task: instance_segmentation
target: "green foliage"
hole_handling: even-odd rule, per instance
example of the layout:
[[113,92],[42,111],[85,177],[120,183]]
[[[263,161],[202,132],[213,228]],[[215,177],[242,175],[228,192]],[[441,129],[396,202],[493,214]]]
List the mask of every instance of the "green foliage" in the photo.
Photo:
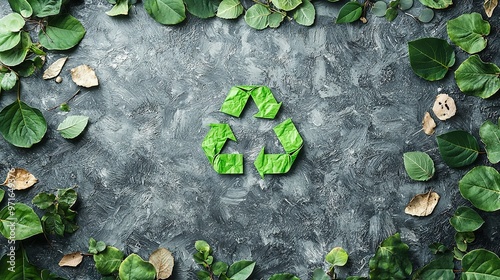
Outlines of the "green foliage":
[[353,22],[359,20],[362,14],[363,10],[363,5],[355,1],[351,1],[342,6],[339,12],[339,14],[336,20],[336,23],[348,23]]
[[485,121],[480,128],[479,133],[481,140],[485,145],[487,156],[489,161],[493,164],[500,162],[500,118],[497,125],[489,120]]
[[127,0],[117,0],[115,4],[112,8],[111,10],[106,12],[107,15],[111,16],[128,15],[128,12],[130,8],[129,1]]
[[371,10],[372,14],[378,17],[384,17],[386,13],[387,9],[387,5],[386,2],[382,1],[376,1],[373,5]]
[[[95,254],[93,257],[97,271],[102,275],[107,275],[117,273],[124,258],[123,252],[116,248],[111,246],[106,246],[105,250],[102,251]],[[89,250],[90,253],[90,247]]]
[[28,33],[24,31],[20,31],[20,39],[17,45],[7,50],[0,52],[0,62],[7,66],[15,66],[21,64],[25,60],[32,45],[31,39]]
[[269,280],[300,280],[300,278],[299,278],[294,275],[287,273],[281,273],[279,274],[275,274],[270,277]]
[[455,64],[455,53],[452,47],[444,40],[436,38],[423,38],[408,42],[409,57],[411,66],[414,72],[419,76],[424,79],[431,81],[439,80],[443,78],[451,67]]
[[484,221],[478,213],[471,208],[462,206],[457,209],[452,218],[450,218],[450,224],[454,227],[457,232],[472,232],[480,228],[484,223]]
[[315,19],[315,8],[313,4],[308,0],[303,0],[301,5],[295,10],[294,15],[294,20],[299,24],[306,26],[310,26],[314,23]]
[[426,265],[415,272],[411,280],[439,279],[444,280],[455,280],[455,274],[453,270],[454,269],[453,254],[447,253],[437,257]]
[[272,0],[273,5],[277,8],[281,10],[288,11],[290,11],[294,9],[300,5],[303,1],[301,0]]
[[216,14],[217,9],[221,2],[221,0],[184,0],[185,5],[188,12],[197,17],[202,18],[207,18],[214,17]]
[[106,244],[102,241],[97,241],[93,238],[90,238],[89,241],[89,248],[88,250],[90,254],[94,254],[94,255],[104,251],[106,248]]
[[477,13],[470,14],[464,14],[447,22],[447,32],[450,40],[462,49],[470,54],[473,54],[482,51],[486,47],[487,43],[486,39],[483,38],[490,33],[490,25],[487,21],[483,20],[481,14]]
[[469,133],[465,131],[458,130],[439,135],[436,137],[439,150],[442,158],[449,167],[456,168],[466,166],[472,164],[476,160],[479,153],[479,146],[477,141],[474,136]]
[[244,9],[240,1],[238,0],[223,0],[218,7],[216,16],[220,18],[227,19],[234,19],[238,17],[243,13]]
[[313,273],[312,280],[331,280],[331,277],[320,268],[318,268],[313,271]]
[[408,253],[409,249],[408,245],[402,242],[400,238],[400,234],[396,233],[395,235],[389,237],[383,241],[377,250],[375,256],[370,259],[369,263],[370,271],[369,275],[371,279],[378,279],[382,280],[387,279],[407,279],[412,272],[412,265]]
[[75,18],[70,15],[57,15],[59,16],[50,17],[47,22],[45,30],[40,30],[39,35],[40,42],[42,46],[50,50],[65,50],[70,49],[77,45],[83,38],[86,32],[82,24]]
[[226,273],[226,276],[230,278],[232,280],[244,280],[249,278],[253,271],[255,267],[255,262],[253,261],[246,260],[242,260],[234,263],[230,266],[229,267]]
[[0,233],[6,238],[10,240],[23,240],[36,235],[42,233],[43,231],[40,219],[33,210],[33,209],[25,204],[21,203],[10,203],[0,211]]
[[473,55],[467,59],[459,66],[455,72],[455,79],[458,86],[463,93],[479,97],[485,99],[490,97],[500,90],[500,68],[496,65],[492,63],[486,63],[482,61],[478,55]]
[[269,15],[271,15],[271,11],[268,8],[261,4],[255,4],[249,8],[246,12],[244,18],[246,23],[251,27],[255,29],[260,30],[265,29],[269,24]]
[[472,232],[456,232],[455,235],[456,248],[462,252],[466,252],[467,250],[468,244],[469,244],[475,241],[475,234]]
[[72,139],[78,137],[83,131],[86,127],[88,123],[89,117],[85,116],[69,116],[59,125],[57,129],[61,135],[63,137],[67,139]]
[[19,13],[22,17],[29,18],[33,14],[33,10],[31,6],[28,2],[27,0],[8,0],[9,3],[11,8],[14,12]]
[[461,195],[468,200],[477,208],[484,211],[492,212],[500,209],[500,175],[495,168],[487,166],[477,166],[468,172],[459,182],[459,187]]
[[491,280],[500,279],[500,260],[498,256],[494,253],[490,251],[483,249],[478,249],[470,252],[465,255],[462,260],[462,273],[461,280]]
[[28,2],[31,6],[33,11],[33,15],[39,18],[42,18],[59,14],[62,6],[62,0],[27,0]]
[[3,199],[5,194],[5,191],[2,189],[0,189],[0,203]]
[[453,4],[453,1],[451,0],[419,0],[422,4],[430,8],[435,9],[444,9],[448,7]]
[[421,181],[427,181],[433,177],[435,170],[434,163],[432,159],[431,159],[429,155],[423,152],[408,152],[403,154],[404,163],[405,169],[410,178],[414,180]]
[[162,24],[168,25],[172,25],[177,24],[183,21],[186,17],[184,4],[182,0],[143,0],[144,7],[149,15],[158,22]]
[[13,251],[11,246],[10,249],[0,260],[0,279],[5,280],[23,280],[27,279],[32,280],[65,280],[65,278],[58,277],[47,270],[41,270],[36,267],[29,262],[26,252],[21,245],[17,250]]
[[56,234],[62,236],[66,233],[74,233],[78,228],[76,221],[76,212],[70,208],[75,204],[77,198],[77,194],[75,190],[71,188],[67,189],[59,189],[56,195],[45,193],[40,193],[33,198],[32,203],[40,209],[45,210],[45,214],[42,217],[41,221],[45,232],[51,234]]
[[119,268],[119,274],[120,280],[154,280],[156,276],[156,269],[150,262],[144,261],[141,257],[136,254],[130,254],[121,264]]
[[427,23],[431,21],[434,17],[434,12],[432,9],[426,8],[421,10],[419,15],[418,15],[417,19],[424,23]]

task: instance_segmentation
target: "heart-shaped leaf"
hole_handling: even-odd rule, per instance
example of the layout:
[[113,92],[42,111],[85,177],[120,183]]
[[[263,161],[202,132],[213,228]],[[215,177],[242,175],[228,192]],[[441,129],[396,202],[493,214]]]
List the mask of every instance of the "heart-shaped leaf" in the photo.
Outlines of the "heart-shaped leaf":
[[435,170],[433,161],[427,153],[421,152],[408,152],[403,154],[404,164],[405,169],[410,178],[414,180],[421,181],[427,181],[433,177]]
[[185,12],[185,8],[184,4],[182,0],[143,0],[144,8],[153,19],[162,24],[169,25],[177,24],[183,21],[186,17]]
[[347,263],[348,259],[348,255],[346,251],[343,248],[339,247],[334,247],[325,257],[325,261],[329,263],[333,266],[343,266]]
[[485,121],[481,126],[479,132],[480,137],[485,146],[486,151],[489,161],[493,164],[500,162],[500,118],[497,125],[489,120]]
[[495,211],[500,209],[500,175],[497,170],[492,167],[486,166],[477,166],[468,172],[459,182],[459,186],[460,192],[464,198],[468,200],[477,208],[484,211]]
[[450,220],[450,224],[454,227],[457,232],[472,232],[480,228],[484,223],[484,221],[478,213],[471,208],[465,206],[461,206],[456,210],[454,214]]
[[38,109],[32,108],[20,100],[17,100],[3,109],[0,113],[0,132],[5,139],[7,141],[15,146],[19,147],[28,148],[42,140],[47,130],[47,124],[42,114]]
[[500,90],[500,68],[496,65],[492,63],[486,63],[482,61],[478,55],[472,55],[459,66],[455,72],[455,79],[458,86],[463,93],[479,97],[485,99],[490,97]]
[[494,253],[490,251],[483,249],[476,249],[464,255],[462,261],[462,269],[461,280],[500,280],[500,258]]
[[244,9],[240,1],[241,0],[223,0],[218,7],[216,16],[220,18],[227,19],[234,19],[238,17],[242,14]]
[[481,15],[478,13],[472,13],[470,14],[464,14],[447,22],[447,33],[452,42],[468,53],[473,54],[481,51],[487,46],[487,40],[483,37],[490,33],[490,25],[487,21],[483,20]]
[[437,136],[437,142],[440,154],[443,159],[447,165],[453,168],[457,168],[461,167],[466,166],[473,163],[476,159],[479,153],[479,146],[474,136],[465,131],[458,130],[450,132]]
[[455,54],[453,48],[444,40],[436,38],[423,38],[408,42],[408,46],[410,63],[413,70],[416,74],[424,79],[432,81],[443,79],[450,67],[454,65],[455,61]]
[[40,219],[39,218],[32,208],[22,203],[15,203],[12,205],[7,206],[0,211],[0,233],[6,238],[12,240],[22,240],[33,236],[42,233],[43,231]]
[[143,280],[154,280],[156,276],[156,272],[155,268],[150,262],[144,261],[141,257],[136,254],[130,254],[121,264],[119,270],[119,276],[121,280],[136,280],[140,279]]
[[77,19],[70,15],[59,15],[48,18],[47,25],[44,30],[40,30],[39,35],[39,39],[42,46],[50,50],[67,50],[72,48],[78,44],[83,38],[86,32],[84,27]]

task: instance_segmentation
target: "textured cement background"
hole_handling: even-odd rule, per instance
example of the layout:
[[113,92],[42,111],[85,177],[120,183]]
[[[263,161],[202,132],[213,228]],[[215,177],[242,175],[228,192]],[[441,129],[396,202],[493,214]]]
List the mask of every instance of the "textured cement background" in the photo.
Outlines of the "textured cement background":
[[[392,23],[370,16],[368,24],[333,24],[341,4],[315,0],[317,18],[314,27],[302,27],[293,22],[284,23],[280,28],[257,31],[248,27],[242,18],[232,21],[216,19],[201,20],[190,16],[182,25],[162,26],[149,17],[139,3],[126,18],[111,18],[104,13],[112,7],[103,0],[77,1],[70,11],[88,29],[85,38],[77,48],[68,52],[49,52],[48,64],[65,54],[70,57],[63,71],[61,84],[41,80],[41,73],[22,81],[22,100],[42,110],[50,128],[43,142],[31,149],[18,149],[0,139],[0,169],[5,175],[10,167],[25,167],[41,180],[33,189],[17,193],[17,201],[29,203],[37,193],[77,185],[79,231],[63,238],[51,237],[50,244],[41,236],[24,241],[32,263],[72,279],[100,279],[89,257],[77,268],[59,268],[57,264],[63,254],[86,249],[90,237],[146,258],[159,246],[171,249],[176,259],[173,279],[194,279],[198,267],[192,259],[195,240],[205,239],[213,246],[215,258],[229,262],[249,258],[258,262],[252,279],[268,279],[273,273],[288,272],[308,280],[314,268],[325,267],[324,256],[332,247],[341,246],[351,254],[348,265],[338,271],[340,276],[367,275],[369,260],[382,240],[398,231],[410,246],[415,268],[430,258],[427,246],[436,240],[452,246],[454,232],[447,221],[459,205],[470,205],[458,193],[458,180],[470,169],[452,170],[443,163],[438,153],[435,138],[420,131],[424,111],[430,111],[435,97],[440,92],[451,94],[458,105],[458,114],[447,122],[438,122],[437,135],[455,129],[464,129],[477,136],[480,124],[487,119],[498,120],[499,98],[484,100],[460,94],[451,73],[444,80],[432,83],[418,78],[410,68],[407,52],[407,41],[429,36],[446,38],[446,21],[465,12],[482,11],[482,1],[460,0],[453,8],[438,12],[430,24],[422,24],[402,14]],[[260,178],[252,162],[264,143],[269,154],[282,152],[271,127],[291,117],[306,143],[290,174]],[[275,121],[254,119],[255,105],[250,103],[239,120],[217,112],[231,86],[245,84],[268,85],[283,106]],[[245,152],[245,175],[223,176],[216,174],[200,148],[210,123],[230,123],[239,142],[226,145],[225,152]],[[94,89],[84,89],[70,104],[72,111],[67,115],[88,115],[91,123],[82,137],[73,141],[62,139],[55,129],[67,114],[48,109],[68,99],[78,88],[70,79],[69,69],[85,63],[95,69],[101,85]],[[427,151],[436,163],[436,176],[429,183],[410,181],[403,168],[402,154],[408,151]],[[417,218],[404,214],[404,207],[414,195],[430,189],[440,193],[441,200],[431,217]],[[481,244],[499,254],[498,214],[480,213],[488,221],[478,233]],[[499,14],[497,10],[491,20],[492,28],[487,49],[481,53],[482,59],[500,65]],[[16,93],[4,93],[0,100],[1,108],[11,103]],[[6,0],[0,6],[1,16],[11,12]],[[457,49],[457,67],[467,56]],[[481,154],[478,164],[486,163],[486,156]],[[0,254],[7,250],[2,237]],[[416,2],[414,13],[422,6]]]

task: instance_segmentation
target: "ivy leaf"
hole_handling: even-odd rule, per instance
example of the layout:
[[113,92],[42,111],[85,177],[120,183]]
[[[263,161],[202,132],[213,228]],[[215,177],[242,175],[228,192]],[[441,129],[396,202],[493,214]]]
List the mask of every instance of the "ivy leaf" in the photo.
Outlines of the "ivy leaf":
[[151,263],[144,261],[141,257],[136,254],[130,254],[121,264],[119,268],[119,276],[121,280],[133,280],[138,279],[147,280],[149,279],[154,280],[156,276],[156,272],[155,268]]
[[220,0],[184,0],[185,6],[186,4],[186,9],[193,15],[197,17],[205,19],[206,18],[215,17],[216,13],[218,7],[221,2]]
[[18,78],[16,74],[15,73],[11,71],[11,72],[6,73],[1,80],[0,85],[3,90],[11,90],[16,84],[18,80]]
[[264,6],[260,4],[255,4],[249,8],[246,12],[244,18],[246,23],[251,27],[255,29],[260,30],[267,28],[269,23],[268,18],[271,13],[269,9]]
[[[19,280],[30,279],[39,280],[41,274],[40,270],[31,264],[28,259],[24,249],[21,245],[15,252],[13,257],[15,262],[13,267],[10,263],[12,257],[6,254],[0,259],[0,274],[3,280]],[[12,267],[14,271],[8,269]]]
[[421,152],[415,151],[417,152],[408,152],[403,154],[404,164],[405,169],[410,178],[414,180],[421,181],[427,181],[433,177],[435,171],[434,162],[427,153]]
[[453,66],[455,62],[455,54],[453,48],[444,40],[436,38],[423,38],[408,42],[410,64],[415,74],[426,80],[433,81],[443,79],[451,66]]
[[363,9],[363,5],[360,3],[353,1],[351,1],[342,6],[339,12],[339,14],[336,20],[336,23],[348,23],[353,22],[357,20],[361,17]]
[[28,2],[27,0],[8,0],[10,6],[13,11],[20,14],[25,18],[29,18],[33,14],[33,10],[31,6]]
[[493,164],[500,162],[500,118],[497,126],[489,120],[485,121],[481,126],[479,132],[480,137],[485,146],[486,151],[487,155],[489,161]]
[[124,256],[123,252],[116,248],[111,246],[107,246],[105,250],[99,253],[94,255],[93,257],[97,271],[102,275],[106,275],[118,272]]
[[372,6],[371,11],[375,16],[380,17],[384,17],[386,13],[387,9],[387,4],[383,1],[376,1]]
[[227,19],[234,19],[238,17],[242,14],[244,9],[240,1],[241,0],[223,0],[218,7],[216,16],[220,18]]
[[314,23],[315,19],[315,8],[313,4],[308,0],[303,0],[302,4],[295,10],[294,14],[294,18],[296,22],[302,25],[306,26],[310,26]]
[[242,260],[234,263],[230,266],[226,274],[227,278],[228,277],[232,280],[243,280],[247,279],[251,275],[253,271],[255,266],[255,262],[246,260]]
[[455,79],[458,86],[464,94],[476,96],[485,99],[490,97],[500,90],[500,68],[496,65],[492,63],[486,63],[482,61],[478,55],[472,55],[459,66],[455,72]]
[[128,15],[129,8],[130,8],[128,0],[117,0],[115,5],[112,7],[113,8],[105,13],[109,16],[111,16]]
[[447,165],[453,168],[457,168],[461,167],[466,166],[473,163],[476,159],[479,153],[479,146],[474,136],[465,131],[458,130],[450,132],[437,136],[437,142],[440,154],[443,159]]
[[59,14],[61,9],[62,4],[63,0],[27,0],[33,10],[33,15],[37,17],[42,18]]
[[490,33],[490,25],[487,21],[483,20],[481,15],[478,13],[472,13],[470,14],[464,14],[447,22],[447,33],[452,42],[468,53],[473,54],[481,51],[487,46],[487,41],[484,37]]
[[301,0],[272,0],[273,5],[277,8],[281,10],[288,11],[290,11],[298,7],[303,1]]
[[435,9],[444,9],[448,7],[453,4],[453,1],[451,0],[419,0],[422,4],[430,8]]
[[58,16],[49,17],[47,21],[47,25],[44,30],[40,30],[39,35],[39,40],[42,46],[49,50],[67,50],[72,48],[78,44],[83,38],[86,32],[84,27],[77,19],[70,15],[56,15]]
[[377,250],[375,256],[370,259],[369,263],[370,271],[369,273],[370,279],[407,279],[410,275],[412,271],[412,264],[408,256],[409,246],[401,241],[399,232],[394,235],[389,237],[383,241]]
[[497,6],[498,4],[498,0],[485,0],[484,4],[484,8],[486,15],[490,18],[492,15],[494,10]]
[[484,221],[478,213],[471,208],[462,206],[456,210],[454,214],[450,220],[450,224],[454,227],[457,232],[471,232],[475,231],[481,227],[484,223]]
[[18,32],[24,27],[25,23],[25,21],[23,17],[17,13],[10,13],[0,19],[0,33],[7,32]]
[[73,139],[80,135],[88,124],[89,117],[83,116],[69,116],[59,125],[57,129],[61,135],[63,137],[67,139]]
[[172,274],[173,269],[174,265],[174,258],[171,252],[165,248],[159,248],[152,253],[149,258],[149,262],[154,266],[156,271],[157,279],[165,279],[169,278]]
[[453,254],[448,253],[438,257],[423,267],[417,270],[413,276],[411,280],[439,279],[455,279],[455,275],[453,270],[454,266]]
[[185,12],[185,8],[184,4],[182,0],[143,0],[144,7],[148,13],[153,19],[162,24],[167,25],[172,25],[177,24],[183,21],[186,17]]
[[14,66],[18,65],[24,61],[32,44],[31,38],[27,32],[21,31],[20,34],[20,40],[18,44],[14,47],[8,50],[0,52],[0,62],[8,66]]
[[299,278],[294,275],[287,273],[282,273],[280,274],[275,274],[270,277],[269,280],[300,280],[300,278]]
[[500,175],[495,168],[487,166],[477,166],[468,172],[459,182],[459,186],[460,192],[464,198],[468,200],[477,208],[484,211],[492,212],[500,209]]
[[[5,238],[13,240],[22,240],[38,234],[43,232],[41,221],[32,208],[22,203],[14,203],[13,205],[7,206],[0,211],[0,232]],[[14,231],[12,236],[11,232],[12,227]]]
[[274,28],[278,28],[283,20],[284,20],[285,16],[282,14],[277,12],[273,12],[268,16],[269,27]]
[[343,266],[347,263],[348,259],[348,255],[346,251],[343,248],[339,247],[334,247],[325,257],[325,261],[332,265],[333,266]]
[[55,203],[56,199],[56,198],[54,194],[43,193],[39,193],[32,199],[32,203],[39,208],[43,210],[48,208]]
[[7,141],[15,146],[20,147],[28,148],[41,141],[45,134],[47,129],[47,124],[42,114],[38,109],[29,107],[30,106],[19,100],[17,100],[3,109],[0,113],[0,132],[5,139]]
[[475,279],[479,280],[485,279],[483,280],[489,279],[491,280],[496,279],[500,279],[500,258],[494,253],[490,251],[483,249],[478,249],[470,252],[463,256],[462,263],[462,271],[461,280],[471,280]]

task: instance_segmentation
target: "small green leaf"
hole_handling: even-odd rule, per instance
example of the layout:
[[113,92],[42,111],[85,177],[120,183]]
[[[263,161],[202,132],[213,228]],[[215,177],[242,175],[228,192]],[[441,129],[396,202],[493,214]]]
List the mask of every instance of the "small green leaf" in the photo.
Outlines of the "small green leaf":
[[483,249],[478,249],[470,252],[463,256],[462,263],[462,271],[461,280],[496,280],[500,279],[500,258],[494,253],[490,251]]
[[270,277],[269,280],[299,280],[301,279],[292,274],[286,273],[283,273],[279,274],[275,274]]
[[398,14],[398,10],[395,8],[389,7],[391,8],[388,8],[386,12],[385,17],[388,21],[392,21],[396,18]]
[[3,109],[0,113],[0,132],[5,139],[7,141],[15,146],[19,147],[28,148],[42,140],[47,130],[47,124],[42,114],[38,109],[32,108],[20,100],[18,100]]
[[0,33],[9,32],[19,32],[24,27],[25,23],[25,21],[23,17],[17,13],[11,13],[1,18],[0,19]]
[[454,280],[455,278],[454,268],[453,253],[448,253],[438,257],[423,267],[417,270],[411,279],[414,280],[439,279],[446,280]]
[[500,162],[500,118],[497,125],[489,120],[485,121],[481,126],[479,132],[481,140],[485,145],[487,156],[489,161],[493,164]]
[[58,214],[50,213],[46,213],[42,218],[41,220],[43,225],[44,231],[49,234],[56,234],[60,236],[63,236],[65,231],[64,225],[61,216]]
[[184,4],[182,0],[143,0],[144,7],[148,13],[153,19],[162,24],[167,25],[172,25],[177,24],[183,21],[186,17],[185,12],[185,8]]
[[348,255],[346,251],[343,248],[339,247],[334,247],[325,257],[325,261],[329,263],[334,266],[343,266],[347,263],[348,259]]
[[472,55],[459,66],[455,72],[455,79],[458,86],[464,94],[476,96],[485,99],[490,97],[500,90],[500,68],[496,65],[492,63],[486,63],[482,61],[478,55]]
[[21,33],[19,32],[3,32],[5,31],[0,29],[0,52],[4,52],[12,49],[18,45],[20,43],[21,39]]
[[275,7],[281,10],[288,11],[290,11],[298,7],[303,1],[301,0],[273,0],[272,2]]
[[324,271],[320,268],[318,268],[313,271],[313,273],[312,280],[331,280],[331,277]]
[[128,12],[130,7],[128,1],[129,0],[117,0],[115,5],[112,7],[113,8],[105,13],[109,16],[111,16],[128,15]]
[[84,27],[77,19],[70,15],[57,15],[59,16],[50,17],[47,21],[47,25],[44,30],[40,30],[39,35],[39,39],[42,46],[49,50],[67,50],[72,48],[78,44],[83,38],[86,32]]
[[24,77],[28,77],[32,75],[35,71],[36,68],[35,63],[33,60],[25,60],[20,64],[14,67],[12,67],[13,71],[15,71],[19,76]]
[[484,221],[478,213],[471,208],[462,206],[457,209],[452,218],[450,218],[450,224],[454,227],[457,232],[471,232],[475,231],[481,227],[484,223]]
[[474,136],[465,131],[454,131],[443,134],[436,137],[439,150],[441,156],[447,165],[453,168],[457,168],[469,165],[473,163],[476,160],[479,153],[479,146]]
[[269,26],[268,25],[269,23],[268,18],[271,13],[269,9],[261,4],[255,4],[249,8],[246,12],[244,18],[246,23],[251,27],[255,29],[260,30],[264,29]]
[[87,125],[88,123],[89,117],[83,116],[69,116],[59,125],[57,129],[61,135],[63,137],[67,139],[71,139],[75,138],[81,134]]
[[3,77],[0,82],[0,85],[3,90],[11,90],[16,84],[18,80],[18,78],[17,76],[13,71],[6,73]]
[[3,199],[5,194],[5,191],[2,189],[0,189],[0,203]]
[[255,262],[246,260],[242,260],[234,263],[230,266],[226,274],[226,276],[230,278],[232,280],[244,280],[249,278],[253,271],[255,266]]
[[32,208],[22,203],[16,203],[7,206],[0,211],[0,233],[6,238],[12,240],[22,240],[41,233],[43,232],[41,221]]
[[103,241],[99,241],[97,242],[94,238],[90,238],[89,241],[89,253],[93,254],[97,254],[104,251],[106,249],[106,245]]
[[11,8],[14,12],[19,13],[22,17],[27,18],[31,17],[32,13],[33,15],[33,10],[31,6],[28,2],[27,0],[8,0],[9,3]]
[[444,9],[448,7],[453,4],[453,0],[419,0],[422,4],[430,8],[435,9]]
[[375,16],[380,17],[384,17],[386,13],[387,9],[387,5],[386,2],[382,1],[378,1],[373,4],[371,11]]
[[97,271],[102,275],[106,275],[118,272],[124,256],[123,252],[116,248],[111,246],[107,246],[105,250],[101,252],[94,255],[93,257]]
[[411,7],[412,9],[413,3],[414,5],[413,0],[400,0],[399,7],[400,9],[404,11],[410,9]]
[[241,0],[223,0],[218,7],[217,12],[217,17],[225,19],[235,19],[237,18],[243,13],[244,9],[240,1]]
[[473,232],[456,232],[455,235],[455,240],[457,247],[460,251],[465,252],[467,251],[468,244],[474,242],[475,238],[475,236]]
[[224,262],[218,261],[214,263],[212,267],[212,271],[214,275],[219,276],[222,274],[224,274],[227,272],[229,265]]
[[306,26],[310,26],[314,23],[315,19],[315,13],[316,13],[314,5],[308,0],[303,0],[302,4],[298,6],[298,7],[294,12],[294,18],[296,22],[302,25]]
[[409,248],[407,244],[403,243],[400,238],[400,234],[396,233],[395,235],[391,236],[384,240],[377,250],[375,256],[370,259],[369,263],[370,271],[369,273],[370,279],[385,279],[400,280],[407,279],[410,275],[412,271],[412,264],[408,255]]
[[39,193],[32,199],[32,203],[39,208],[43,210],[46,209],[55,203],[55,199],[56,199],[55,195],[46,193]]
[[421,181],[427,181],[433,177],[435,171],[434,162],[427,153],[421,152],[408,152],[403,154],[404,164],[405,169],[410,178],[414,180]]
[[210,273],[206,271],[201,270],[197,272],[197,279],[200,280],[213,280],[210,275]]
[[[454,258],[460,261],[461,261],[464,255],[465,254],[456,247],[455,248],[454,246],[453,251]],[[486,280],[485,278],[484,280]]]
[[206,241],[202,240],[198,240],[196,241],[195,242],[195,249],[203,255],[203,260],[207,258],[211,253],[212,251],[209,244]]
[[20,34],[20,40],[18,44],[14,47],[8,50],[0,52],[0,62],[8,66],[15,66],[21,64],[25,59],[32,44],[31,38],[27,32],[21,31]]
[[284,20],[285,16],[283,14],[275,12],[273,12],[269,15],[268,19],[269,23],[269,27],[274,28],[278,28],[283,20]]
[[420,21],[424,23],[427,23],[431,21],[434,17],[434,12],[433,10],[429,8],[425,8],[420,11],[420,13],[417,18]]
[[472,203],[478,209],[489,212],[500,210],[500,175],[495,168],[487,166],[477,166],[468,172],[459,182],[459,187],[461,195]]
[[213,17],[217,14],[216,13],[218,7],[221,2],[221,0],[184,0],[185,6],[186,4],[186,9],[193,15],[200,18],[208,18]]
[[441,243],[432,243],[432,244],[428,246],[432,253],[435,255],[444,253],[448,251],[448,248],[444,245]]
[[363,9],[363,5],[359,3],[354,1],[350,1],[340,8],[339,14],[336,20],[336,23],[348,23],[353,22],[360,19]]
[[70,110],[70,106],[65,102],[61,104],[60,103],[59,109],[64,112],[69,112]]
[[59,14],[60,12],[63,0],[27,0],[33,10],[33,15],[37,17],[42,18]]
[[144,261],[141,257],[136,254],[130,254],[121,264],[119,268],[119,274],[120,280],[154,280],[156,277],[156,270],[152,264],[146,261]]
[[72,188],[68,188],[66,189],[59,189],[57,192],[57,199],[59,203],[65,203],[69,207],[73,206],[77,199],[77,192]]
[[468,53],[471,54],[477,53],[486,48],[487,40],[483,37],[490,33],[490,24],[482,18],[481,14],[477,13],[473,13],[469,14],[464,14],[447,22],[447,33],[452,42]]
[[451,66],[453,66],[455,62],[455,54],[453,48],[444,40],[436,38],[423,38],[408,42],[410,64],[415,74],[426,80],[433,81],[443,79]]

